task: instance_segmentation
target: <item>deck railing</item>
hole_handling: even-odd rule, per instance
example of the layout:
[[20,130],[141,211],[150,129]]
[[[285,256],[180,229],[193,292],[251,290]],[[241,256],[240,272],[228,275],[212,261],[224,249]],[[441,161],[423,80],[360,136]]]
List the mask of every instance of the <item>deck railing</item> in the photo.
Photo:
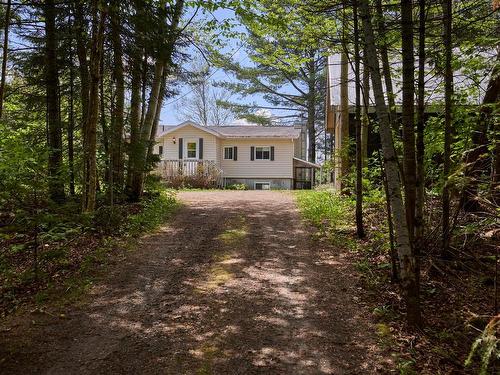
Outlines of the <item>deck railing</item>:
[[223,171],[219,168],[214,160],[176,160],[163,160],[159,162],[157,169],[162,178],[169,182],[178,184],[185,180],[186,184],[197,185],[195,184],[202,185],[201,187],[208,187],[204,185],[213,185],[216,187],[223,187]]

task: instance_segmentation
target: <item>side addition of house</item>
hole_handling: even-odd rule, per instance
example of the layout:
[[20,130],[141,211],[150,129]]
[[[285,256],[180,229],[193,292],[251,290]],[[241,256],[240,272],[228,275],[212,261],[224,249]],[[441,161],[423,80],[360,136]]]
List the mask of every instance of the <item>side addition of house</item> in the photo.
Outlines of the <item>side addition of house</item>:
[[289,126],[200,126],[192,122],[185,122],[175,126],[161,126],[154,150],[160,157],[158,170],[162,177],[168,180],[186,176],[195,176],[208,173],[218,179],[217,186],[225,186],[236,184],[244,184],[250,189],[264,190],[269,189],[296,189],[311,188],[314,180],[314,170],[320,167],[299,157],[304,147],[301,137],[301,129]]

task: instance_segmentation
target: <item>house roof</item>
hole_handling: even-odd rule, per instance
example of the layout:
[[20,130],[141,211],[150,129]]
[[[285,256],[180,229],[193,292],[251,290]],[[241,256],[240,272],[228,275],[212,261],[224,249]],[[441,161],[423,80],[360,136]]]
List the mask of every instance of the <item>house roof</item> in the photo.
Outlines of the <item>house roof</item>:
[[[340,106],[341,98],[340,92],[341,74],[341,54],[335,54],[328,57],[327,82],[329,95],[327,98],[329,106]],[[443,98],[443,78],[430,66],[426,64],[425,71],[425,78],[426,100],[427,104],[442,102]],[[454,71],[454,86],[461,88],[473,85],[479,86],[480,95],[477,97],[469,97],[470,104],[480,104],[486,88],[487,82],[484,80],[478,84],[462,72]],[[402,104],[402,79],[401,75],[402,67],[402,62],[396,58],[392,57],[390,62],[392,70],[392,80],[396,106]],[[348,102],[350,106],[355,106],[355,77],[352,64],[348,62]],[[370,81],[369,98],[370,106],[374,106],[374,97],[371,79]],[[382,83],[384,91],[386,94],[385,82],[382,78]],[[419,68],[416,66],[415,71]],[[419,62],[415,61],[416,65]]]
[[215,127],[207,127],[217,132],[225,138],[259,138],[261,137],[266,138],[270,137],[287,138],[298,138],[301,130],[290,126],[219,126]]
[[290,126],[262,126],[256,125],[234,126],[202,126],[198,125],[193,122],[184,122],[176,126],[164,125],[160,125],[158,131],[157,138],[162,137],[174,131],[189,125],[197,128],[201,130],[222,138],[279,138],[292,139],[299,138],[300,134],[300,129]]

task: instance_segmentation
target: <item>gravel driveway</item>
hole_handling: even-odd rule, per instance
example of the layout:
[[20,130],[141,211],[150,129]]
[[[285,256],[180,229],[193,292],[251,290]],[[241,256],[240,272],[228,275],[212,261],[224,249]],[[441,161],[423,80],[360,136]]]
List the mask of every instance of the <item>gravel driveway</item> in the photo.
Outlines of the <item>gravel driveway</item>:
[[342,374],[388,373],[383,367],[390,363],[377,349],[374,325],[356,295],[357,277],[341,252],[312,239],[313,230],[301,221],[292,193],[271,191],[202,191],[179,193],[185,205],[165,228],[142,239],[139,248],[111,267],[108,276],[92,289],[89,302],[68,309],[64,318],[43,314],[0,333],[0,373],[25,374]]

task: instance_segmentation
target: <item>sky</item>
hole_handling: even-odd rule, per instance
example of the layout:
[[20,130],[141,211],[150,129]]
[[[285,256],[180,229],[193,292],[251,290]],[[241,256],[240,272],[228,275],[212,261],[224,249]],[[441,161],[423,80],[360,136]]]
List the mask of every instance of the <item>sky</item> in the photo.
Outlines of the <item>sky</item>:
[[[181,115],[177,112],[176,105],[179,105],[179,100],[184,97],[189,98],[190,94],[190,89],[186,85],[182,85],[177,96],[166,100],[163,105],[160,117],[160,124],[165,125],[174,125],[184,121],[178,117]],[[245,50],[241,45],[241,41],[234,39],[226,39],[226,45],[222,51],[228,56],[233,55],[233,60],[243,65],[249,65],[251,62]],[[201,14],[196,18],[201,19],[214,17],[220,22],[227,20],[235,20],[235,16],[233,11],[228,9],[220,9],[211,14]],[[250,97],[244,97],[236,96],[231,99],[240,104],[246,104],[257,103],[257,105],[264,105],[269,104],[259,95],[255,95]],[[223,81],[235,82],[235,78],[230,74],[221,69],[212,68],[213,75],[211,79],[212,82]],[[201,55],[194,46],[188,46],[185,51],[194,57],[200,59]],[[243,119],[236,119],[232,125],[248,125],[249,123]],[[240,25],[236,25],[234,30],[238,32],[244,32],[244,27]],[[274,113],[268,110],[259,110],[259,112],[270,116]],[[189,14],[184,18],[189,19]]]

